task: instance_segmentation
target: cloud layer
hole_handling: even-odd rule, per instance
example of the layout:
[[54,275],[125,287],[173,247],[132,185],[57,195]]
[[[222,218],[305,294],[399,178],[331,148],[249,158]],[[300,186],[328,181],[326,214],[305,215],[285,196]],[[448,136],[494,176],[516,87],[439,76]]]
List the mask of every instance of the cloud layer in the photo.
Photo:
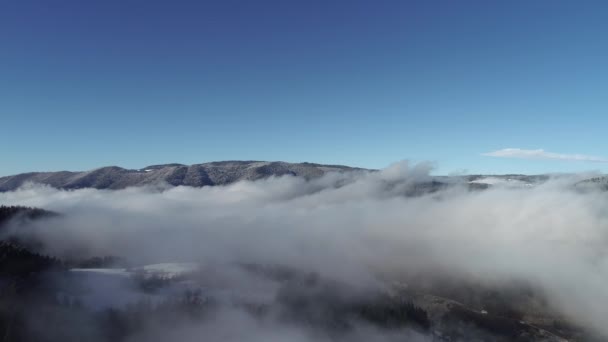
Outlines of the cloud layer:
[[542,149],[529,150],[516,148],[507,148],[482,154],[484,156],[507,158],[530,159],[557,160],[566,161],[598,162],[603,163],[608,162],[608,159],[600,157],[580,154],[564,154],[549,152]]
[[441,192],[408,198],[404,194],[430,180],[428,165],[409,165],[403,161],[379,172],[332,174],[311,181],[289,176],[241,182],[226,186],[196,188],[178,187],[161,190],[157,188],[133,188],[117,191],[87,189],[64,191],[36,185],[0,195],[0,204],[17,204],[47,208],[65,214],[22,230],[20,234],[33,234],[45,242],[48,252],[59,256],[81,253],[96,255],[121,255],[137,263],[185,261],[225,264],[244,261],[261,264],[279,264],[320,274],[361,288],[378,287],[386,280],[397,281],[412,273],[439,270],[457,277],[499,284],[514,280],[529,282],[545,291],[551,305],[568,317],[608,335],[606,326],[608,291],[604,281],[608,278],[608,214],[608,197],[603,193],[573,191],[568,179],[560,178],[530,189],[514,189],[497,186],[482,192],[469,192],[463,184]]

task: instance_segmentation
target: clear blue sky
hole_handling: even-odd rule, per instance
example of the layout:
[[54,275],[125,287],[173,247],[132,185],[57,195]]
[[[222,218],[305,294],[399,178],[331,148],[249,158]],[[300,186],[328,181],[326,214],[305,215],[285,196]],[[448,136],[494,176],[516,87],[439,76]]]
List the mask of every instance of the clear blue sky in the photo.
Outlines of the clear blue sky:
[[[489,173],[606,170],[608,163],[570,160],[574,153],[608,158],[608,1],[350,1],[264,1],[163,1],[143,0],[55,1],[0,0],[0,176],[34,170],[84,170],[112,164],[134,169],[157,163],[196,163],[215,160],[242,159],[300,161],[343,164],[379,168],[399,159],[428,160],[437,163],[439,174],[460,171]],[[491,157],[480,154],[506,148],[541,149],[567,157],[522,159]]]

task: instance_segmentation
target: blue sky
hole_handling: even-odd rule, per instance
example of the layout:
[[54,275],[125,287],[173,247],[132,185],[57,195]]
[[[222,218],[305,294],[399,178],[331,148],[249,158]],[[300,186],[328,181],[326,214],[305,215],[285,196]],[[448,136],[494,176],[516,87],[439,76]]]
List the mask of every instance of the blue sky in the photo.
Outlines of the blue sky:
[[0,141],[1,150],[0,175],[47,170],[83,170],[109,165],[138,168],[157,163],[190,163],[235,159],[306,161],[379,168],[399,159],[436,162],[438,173],[529,173],[607,170],[608,150],[608,1],[237,1],[154,1],[150,0],[56,1],[9,0],[0,2]]

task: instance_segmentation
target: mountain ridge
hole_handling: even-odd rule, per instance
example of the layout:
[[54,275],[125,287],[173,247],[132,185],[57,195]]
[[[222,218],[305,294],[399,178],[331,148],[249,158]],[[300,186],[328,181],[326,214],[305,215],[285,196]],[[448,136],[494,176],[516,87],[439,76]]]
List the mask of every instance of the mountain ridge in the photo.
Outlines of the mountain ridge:
[[254,180],[266,178],[273,176],[292,175],[309,179],[319,177],[328,172],[367,171],[368,169],[339,165],[327,165],[307,162],[297,163],[291,163],[279,161],[249,161],[227,160],[188,165],[176,163],[150,165],[140,169],[128,169],[117,166],[107,166],[85,171],[28,172],[10,176],[0,177],[0,191],[12,191],[28,183],[39,183],[62,189],[94,188],[99,189],[122,189],[128,187],[149,185],[164,182],[174,186],[180,185],[197,187],[215,185],[224,185],[243,180]]
[[[252,181],[277,176],[290,175],[307,179],[319,178],[328,172],[373,172],[379,170],[332,164],[323,164],[307,162],[294,163],[278,161],[238,160],[228,160],[224,161],[215,161],[189,165],[178,163],[156,164],[137,169],[129,169],[114,165],[102,167],[86,171],[66,171],[30,172],[0,177],[0,192],[13,191],[29,183],[43,184],[60,189],[76,189],[89,188],[114,190],[148,185],[167,184],[173,186],[190,186],[195,187],[225,185],[244,180]],[[499,183],[515,186],[530,186],[547,181],[552,175],[531,175],[515,174],[493,175],[471,174],[455,176],[433,176],[421,185],[423,190],[438,190],[455,183],[466,184],[472,190],[482,190]],[[608,184],[605,175],[589,179],[584,179],[576,183],[576,187],[582,189],[599,187],[597,183]]]

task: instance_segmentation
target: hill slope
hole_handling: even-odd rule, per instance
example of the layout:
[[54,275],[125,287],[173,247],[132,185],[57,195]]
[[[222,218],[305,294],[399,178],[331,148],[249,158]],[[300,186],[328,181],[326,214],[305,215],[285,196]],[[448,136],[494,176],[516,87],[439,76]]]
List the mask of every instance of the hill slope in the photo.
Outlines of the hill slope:
[[337,165],[325,165],[309,163],[268,162],[260,161],[222,161],[190,165],[174,164],[154,165],[136,170],[130,170],[115,166],[104,167],[89,171],[79,172],[62,171],[58,172],[36,172],[4,177],[0,177],[0,191],[12,191],[29,182],[44,184],[63,189],[94,188],[99,189],[120,189],[132,186],[139,186],[164,182],[176,186],[181,185],[198,187],[209,185],[223,185],[242,180],[254,180],[274,176],[291,175],[303,177],[308,179],[318,177],[329,171],[341,172],[361,169]]

